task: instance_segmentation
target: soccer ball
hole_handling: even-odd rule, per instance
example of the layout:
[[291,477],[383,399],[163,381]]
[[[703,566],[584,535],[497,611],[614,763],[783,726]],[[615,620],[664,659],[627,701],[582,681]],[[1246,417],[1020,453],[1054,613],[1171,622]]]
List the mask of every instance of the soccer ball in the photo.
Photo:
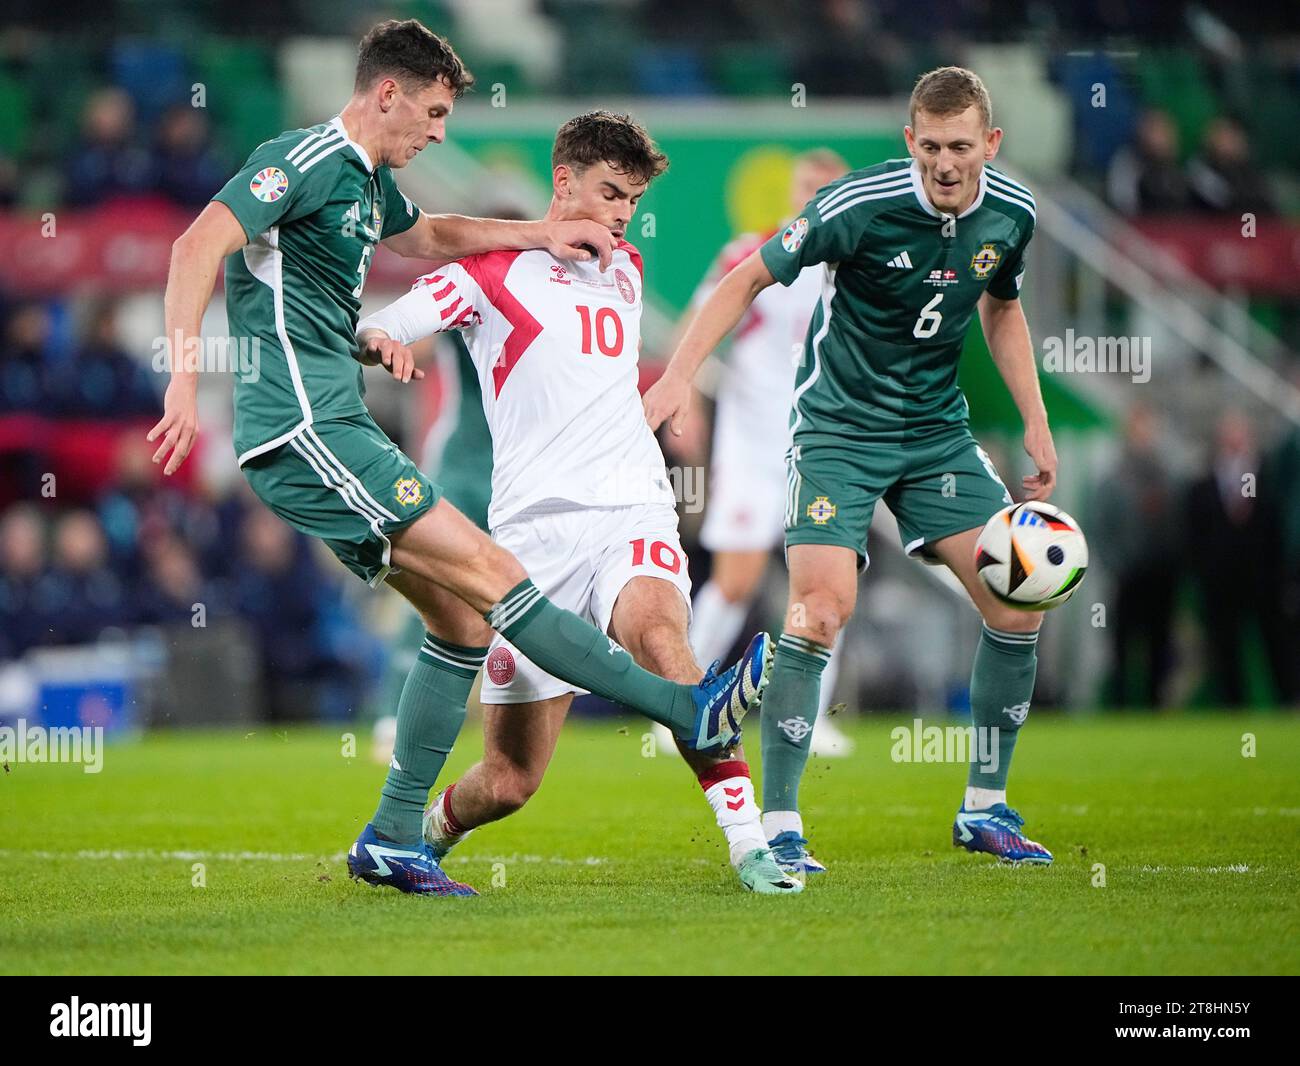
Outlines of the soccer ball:
[[1059,605],[1067,600],[1083,579],[1088,563],[1088,547],[1082,531],[1075,520],[1057,507],[1039,501],[1029,501],[1004,508],[989,520],[977,541],[975,563],[980,578],[999,601],[1017,609],[1043,611]]

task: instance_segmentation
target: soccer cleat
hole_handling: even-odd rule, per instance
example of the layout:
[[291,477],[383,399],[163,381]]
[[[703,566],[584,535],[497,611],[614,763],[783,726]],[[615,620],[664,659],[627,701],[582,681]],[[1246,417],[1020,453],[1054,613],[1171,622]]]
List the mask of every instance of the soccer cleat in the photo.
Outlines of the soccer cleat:
[[810,752],[821,758],[830,758],[845,757],[851,755],[854,749],[854,741],[835,723],[829,714],[821,714],[817,719],[810,742]]
[[1021,831],[1025,819],[1017,812],[1002,802],[984,810],[967,811],[963,804],[953,825],[953,844],[972,852],[982,852],[994,855],[1002,862],[1013,864],[1032,864],[1049,865],[1054,857],[1044,846],[1027,838]]
[[762,632],[754,637],[739,661],[720,676],[717,672],[719,662],[715,661],[693,692],[696,708],[693,738],[682,738],[694,750],[714,754],[726,753],[738,744],[741,736],[741,722],[748,713],[759,706],[762,693],[769,679],[773,655],[773,643],[768,633]]
[[769,848],[756,848],[747,854],[736,868],[741,883],[747,890],[760,894],[789,894],[801,892],[804,886],[802,882],[784,871],[776,862],[772,852]]
[[430,847],[423,843],[413,847],[400,845],[380,839],[372,825],[368,824],[348,851],[347,864],[350,877],[374,886],[387,885],[409,894],[447,896],[478,896],[474,888],[451,880],[440,867]]
[[825,873],[827,868],[815,858],[808,849],[808,841],[796,832],[788,830],[780,833],[768,842],[773,856],[781,870],[797,877]]
[[448,826],[444,804],[444,798],[448,789],[443,788],[424,812],[422,819],[422,835],[424,842],[430,846],[435,860],[439,862],[458,844],[472,833],[473,829],[458,833],[452,831]]

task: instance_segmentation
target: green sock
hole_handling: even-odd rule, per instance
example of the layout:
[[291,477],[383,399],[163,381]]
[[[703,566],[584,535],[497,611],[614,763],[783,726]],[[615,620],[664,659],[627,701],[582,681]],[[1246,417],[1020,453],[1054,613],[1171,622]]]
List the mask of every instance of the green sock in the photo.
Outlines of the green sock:
[[763,698],[761,721],[763,811],[798,811],[798,787],[808,756],[818,709],[821,675],[831,657],[831,649],[800,637],[783,633],[778,642],[770,680]]
[[542,595],[528,578],[515,587],[485,616],[488,623],[542,669],[566,681],[635,710],[684,737],[692,738],[696,712],[691,686],[666,680],[638,667],[630,655],[605,634],[570,611],[559,608]]
[[466,706],[476,675],[489,649],[458,646],[427,633],[415,664],[408,676],[398,703],[396,740],[393,757],[372,824],[378,833],[397,843],[409,844],[422,840],[421,819],[431,790],[458,735],[466,715]]
[[[973,724],[976,729],[976,742],[973,746],[967,786],[1005,791],[1009,768],[1019,731],[1028,714],[1035,680],[1037,633],[1015,633],[996,630],[984,625],[974,658],[970,691]],[[981,739],[981,732],[997,729],[997,766],[991,769],[988,757],[994,748],[988,739]],[[982,763],[979,754],[982,748],[985,754]]]

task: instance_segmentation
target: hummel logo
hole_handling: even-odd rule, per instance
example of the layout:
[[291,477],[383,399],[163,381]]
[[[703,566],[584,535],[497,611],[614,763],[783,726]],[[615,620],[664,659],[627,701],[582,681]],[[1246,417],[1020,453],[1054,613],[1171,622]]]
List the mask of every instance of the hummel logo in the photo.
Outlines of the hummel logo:
[[740,810],[744,805],[745,801],[743,795],[743,786],[738,786],[734,788],[728,788],[724,786],[723,790],[726,795],[730,797],[739,797],[734,800],[730,799],[726,800],[726,805],[729,810]]
[[913,265],[906,250],[888,261],[886,265],[892,268],[905,269],[911,269]]

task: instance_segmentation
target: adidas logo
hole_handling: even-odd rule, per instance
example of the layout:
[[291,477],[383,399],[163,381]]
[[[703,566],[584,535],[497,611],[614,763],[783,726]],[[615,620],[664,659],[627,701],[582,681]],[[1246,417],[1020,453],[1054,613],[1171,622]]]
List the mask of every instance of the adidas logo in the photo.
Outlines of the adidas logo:
[[886,265],[892,268],[903,269],[911,269],[913,265],[906,250],[888,261]]

